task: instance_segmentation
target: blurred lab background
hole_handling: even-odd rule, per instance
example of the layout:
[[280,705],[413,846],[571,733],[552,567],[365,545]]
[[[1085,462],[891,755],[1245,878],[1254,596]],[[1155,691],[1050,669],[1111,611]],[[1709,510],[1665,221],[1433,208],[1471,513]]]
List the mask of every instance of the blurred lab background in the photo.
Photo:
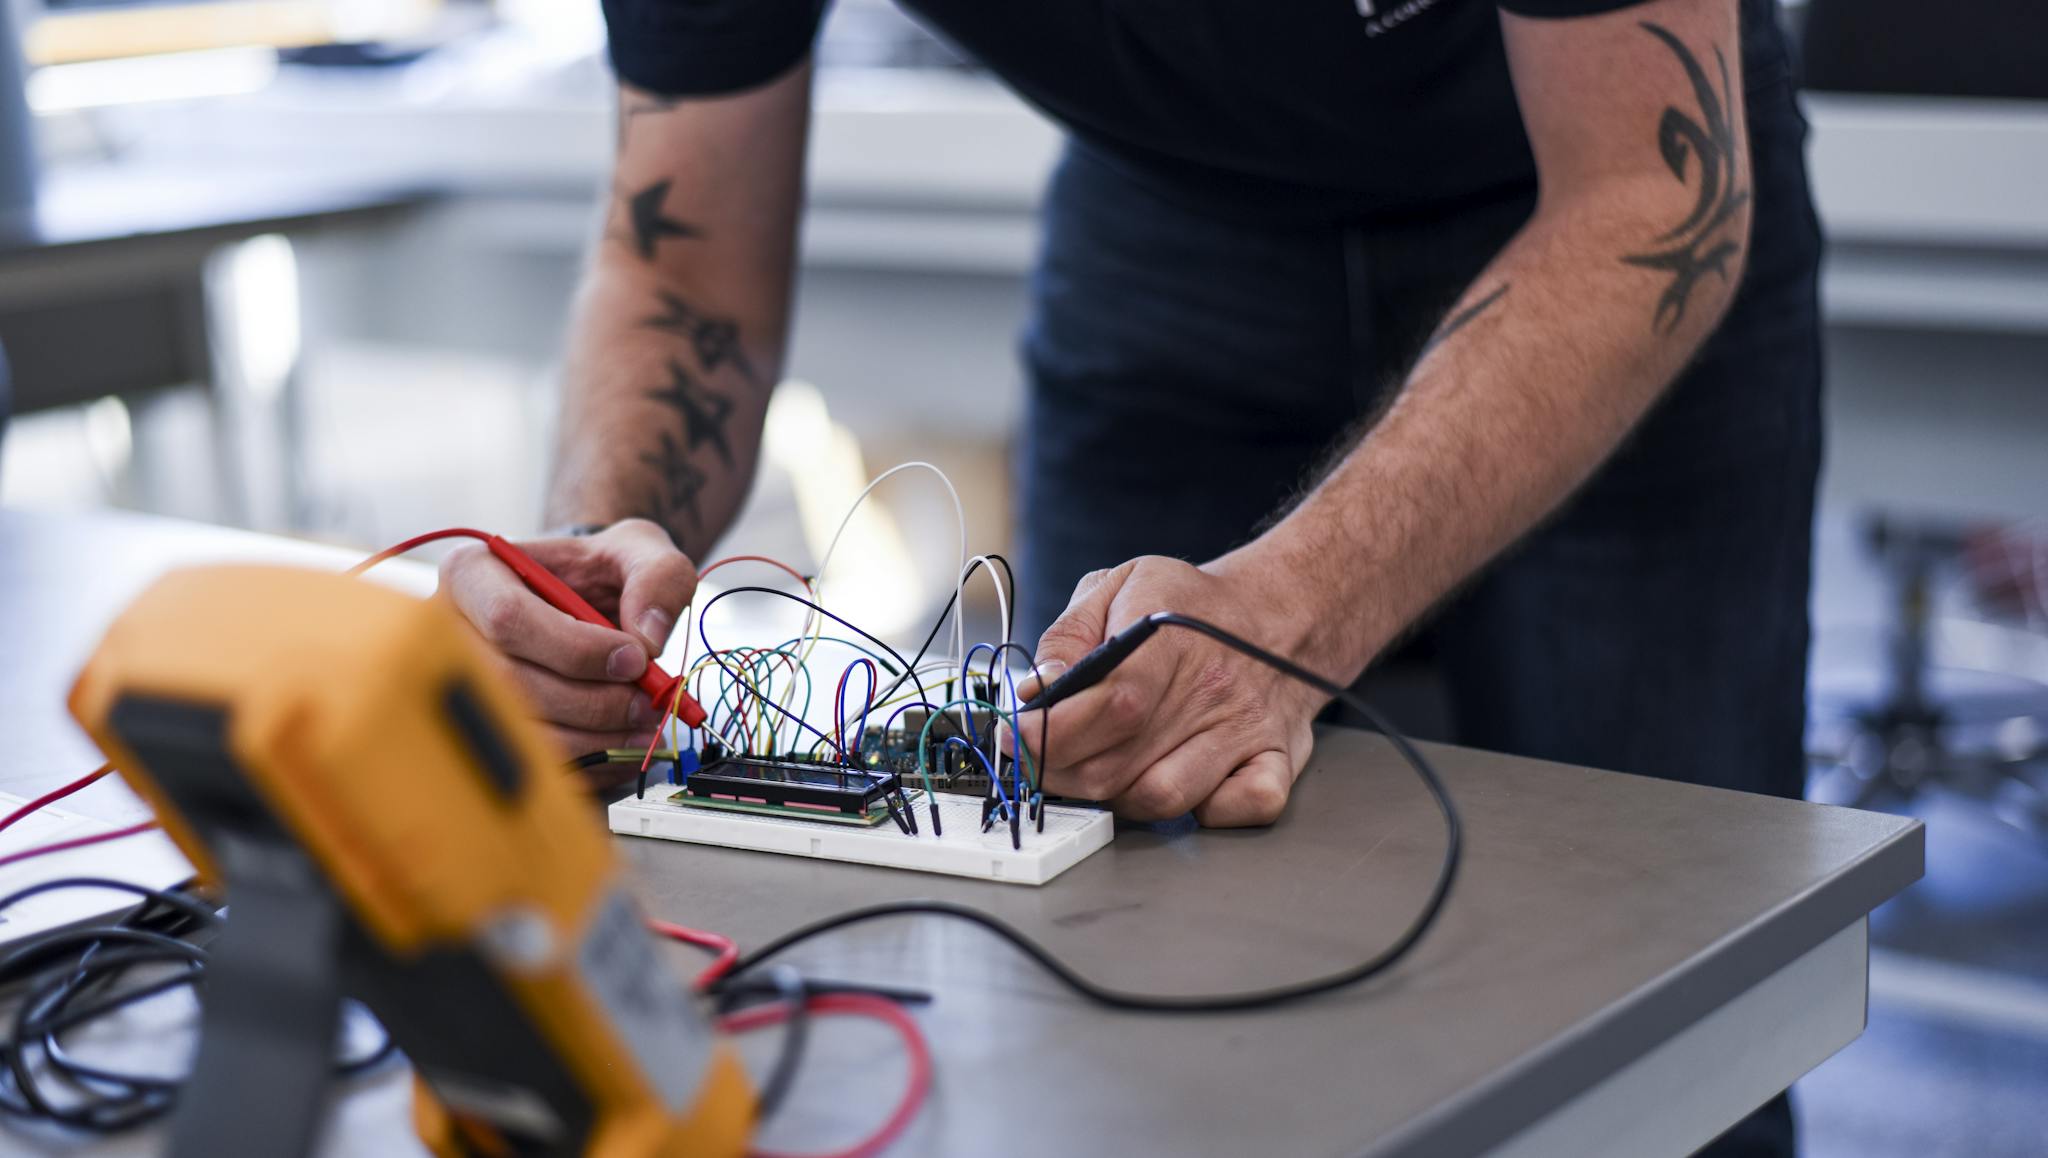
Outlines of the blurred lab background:
[[[370,547],[448,523],[536,531],[565,318],[613,148],[612,91],[597,0],[0,0],[0,336],[14,402],[0,457],[0,504],[41,509],[127,508]],[[1929,822],[1928,878],[1874,919],[1870,1032],[1798,1086],[1806,1152],[1814,1158],[2048,1154],[2048,195],[2048,34],[2032,0],[1927,4],[1807,0],[1782,12],[1803,47],[1813,183],[1830,246],[1823,284],[1829,416],[1810,688],[1814,799],[1910,812]],[[1009,446],[1023,399],[1013,353],[1036,236],[1035,203],[1060,141],[1056,129],[882,0],[837,0],[822,43],[791,375],[770,412],[764,473],[729,545],[811,560],[868,476],[910,457],[937,462],[962,489],[974,550],[1007,548]],[[886,491],[863,543],[862,621],[895,635],[924,620],[950,586],[952,510],[942,495],[907,485]]]

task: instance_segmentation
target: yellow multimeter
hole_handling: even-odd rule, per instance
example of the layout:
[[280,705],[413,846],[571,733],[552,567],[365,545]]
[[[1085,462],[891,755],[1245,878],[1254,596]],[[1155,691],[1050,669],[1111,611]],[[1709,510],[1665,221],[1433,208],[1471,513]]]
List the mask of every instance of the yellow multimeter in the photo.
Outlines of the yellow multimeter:
[[[211,1117],[246,1142],[267,1107],[318,1106],[303,1090],[251,1099],[251,1087],[290,1072],[282,1026],[303,1023],[319,1039],[322,962],[335,963],[334,993],[345,991],[370,1006],[417,1068],[416,1117],[423,1138],[439,1155],[740,1156],[756,1110],[745,1072],[680,979],[671,974],[626,889],[610,846],[549,741],[488,667],[480,645],[448,607],[340,575],[280,568],[225,566],[173,572],[148,589],[113,625],[74,687],[70,707],[207,882],[224,887],[231,910],[220,950],[238,950],[211,979],[195,1085],[173,1128],[173,1143],[206,1135]],[[278,1148],[301,1148],[305,1131],[279,1121]]]

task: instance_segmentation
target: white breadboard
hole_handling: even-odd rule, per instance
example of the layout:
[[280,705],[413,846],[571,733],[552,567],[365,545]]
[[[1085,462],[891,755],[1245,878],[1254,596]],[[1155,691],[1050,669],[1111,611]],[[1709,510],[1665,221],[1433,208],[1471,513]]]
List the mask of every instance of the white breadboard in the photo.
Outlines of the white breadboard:
[[1022,829],[1022,849],[1013,849],[1007,823],[982,834],[979,797],[938,795],[944,836],[934,836],[927,806],[918,799],[919,833],[906,835],[892,822],[869,829],[777,817],[720,812],[669,803],[674,786],[663,784],[658,792],[651,786],[645,799],[629,796],[609,806],[609,825],[615,833],[979,878],[1009,883],[1042,885],[1111,841],[1114,823],[1108,812],[1048,804],[1042,834],[1028,821]]

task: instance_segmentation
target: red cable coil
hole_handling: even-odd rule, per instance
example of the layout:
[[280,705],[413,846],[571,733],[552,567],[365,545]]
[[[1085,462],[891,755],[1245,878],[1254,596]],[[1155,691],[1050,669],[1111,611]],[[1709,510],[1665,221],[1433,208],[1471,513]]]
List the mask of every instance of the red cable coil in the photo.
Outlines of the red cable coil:
[[[928,1044],[916,1022],[896,1003],[872,994],[818,994],[807,999],[806,1011],[818,1014],[868,1015],[889,1024],[902,1037],[910,1059],[910,1080],[903,1096],[887,1120],[873,1134],[853,1146],[836,1152],[798,1156],[753,1150],[751,1158],[870,1158],[896,1139],[912,1120],[930,1090],[932,1062]],[[718,952],[716,958],[694,981],[700,991],[725,975],[740,956],[735,941],[723,935],[650,918],[647,926],[659,935]],[[792,1012],[784,1005],[772,1005],[745,1011],[719,1019],[719,1027],[730,1033],[740,1033],[785,1021]]]

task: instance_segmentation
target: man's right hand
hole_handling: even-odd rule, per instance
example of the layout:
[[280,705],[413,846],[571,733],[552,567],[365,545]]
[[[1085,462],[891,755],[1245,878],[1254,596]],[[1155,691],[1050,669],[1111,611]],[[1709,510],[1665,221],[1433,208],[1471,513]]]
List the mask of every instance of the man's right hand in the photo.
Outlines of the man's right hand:
[[610,629],[582,622],[542,601],[512,571],[479,545],[452,552],[440,566],[440,590],[491,647],[501,666],[571,756],[610,748],[647,746],[659,721],[659,710],[634,682],[661,651],[696,589],[697,569],[660,527],[644,519],[627,519],[591,536],[541,539],[517,544],[623,629]]

